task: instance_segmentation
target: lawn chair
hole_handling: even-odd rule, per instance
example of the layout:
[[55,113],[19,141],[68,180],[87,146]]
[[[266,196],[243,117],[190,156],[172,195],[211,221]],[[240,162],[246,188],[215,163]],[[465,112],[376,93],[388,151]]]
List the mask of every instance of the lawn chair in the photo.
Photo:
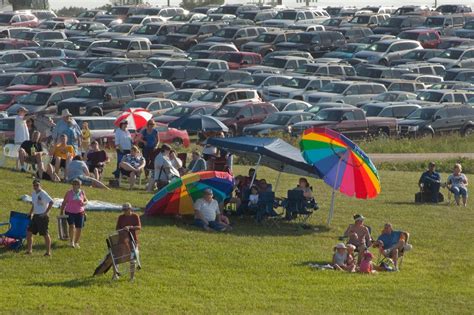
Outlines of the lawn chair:
[[302,225],[306,225],[309,219],[313,213],[313,209],[309,208],[308,205],[307,200],[304,196],[304,192],[302,190],[298,190],[292,189],[294,190],[288,190],[287,194],[287,198],[285,204],[286,218],[289,220],[295,220]]
[[[399,249],[398,258],[398,270],[400,270],[404,259],[405,254],[412,248],[411,244],[409,244],[409,236],[410,236],[408,232],[401,232],[401,234],[400,239],[404,238],[405,242],[405,246],[400,250]],[[379,250],[377,261],[377,264],[385,263],[389,265],[392,264],[392,260],[388,257],[385,256],[383,252],[386,249],[382,246],[379,246],[379,245],[376,241],[373,246],[378,248]]]
[[117,231],[109,236],[106,241],[113,267],[117,272],[120,275],[119,265],[123,264],[128,262],[135,263],[138,269],[141,269],[137,246],[132,234],[130,231],[123,229]]
[[30,218],[27,214],[14,211],[10,211],[10,218],[8,223],[0,223],[0,226],[8,225],[9,226],[8,230],[4,233],[0,234],[0,238],[6,238],[15,240],[15,242],[8,246],[11,248],[18,251],[22,248],[25,238],[26,240],[27,229],[30,223]]
[[262,223],[267,224],[267,223],[271,226],[279,226],[278,221],[281,217],[274,209],[278,204],[275,199],[275,192],[261,192],[259,196],[257,207],[256,218],[257,223]]

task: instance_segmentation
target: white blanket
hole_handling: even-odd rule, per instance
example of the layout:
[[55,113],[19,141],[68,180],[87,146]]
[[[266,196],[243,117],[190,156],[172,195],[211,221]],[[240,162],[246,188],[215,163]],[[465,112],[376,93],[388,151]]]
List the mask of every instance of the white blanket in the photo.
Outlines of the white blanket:
[[[122,205],[107,202],[94,200],[89,200],[85,208],[88,211],[122,211]],[[61,205],[63,201],[63,199],[59,198],[53,198],[54,203],[53,206],[55,208],[60,208]],[[20,198],[22,201],[30,203],[32,202],[32,200],[31,196],[27,195],[22,195]],[[140,209],[138,208],[134,208],[135,211]]]

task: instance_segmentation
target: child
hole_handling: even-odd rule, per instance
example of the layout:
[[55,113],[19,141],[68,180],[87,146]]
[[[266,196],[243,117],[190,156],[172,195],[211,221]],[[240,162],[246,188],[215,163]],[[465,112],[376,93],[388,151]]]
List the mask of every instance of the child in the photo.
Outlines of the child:
[[257,186],[252,186],[251,189],[249,197],[249,202],[248,204],[249,208],[254,208],[257,206],[259,198],[259,192]]
[[88,124],[89,123],[85,121],[82,123],[81,138],[82,142],[81,143],[81,151],[83,155],[85,155],[89,149],[89,147],[91,143],[91,133]]
[[341,271],[346,270],[347,267],[346,262],[348,257],[347,248],[345,244],[343,243],[338,243],[334,248],[334,253],[332,261],[332,264],[334,268],[334,270],[338,270]]
[[356,266],[356,264],[354,258],[354,252],[356,248],[354,245],[350,244],[349,244],[345,247],[347,247],[347,258],[346,263],[347,269],[345,269],[349,272],[355,272]]
[[373,273],[377,272],[374,270],[372,259],[373,259],[373,255],[369,252],[365,252],[363,255],[363,257],[360,264],[359,271],[362,273]]

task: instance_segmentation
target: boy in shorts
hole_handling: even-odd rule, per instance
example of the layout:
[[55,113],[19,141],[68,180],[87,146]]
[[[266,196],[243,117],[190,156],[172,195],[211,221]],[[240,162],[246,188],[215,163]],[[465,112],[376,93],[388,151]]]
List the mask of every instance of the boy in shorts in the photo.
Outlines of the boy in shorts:
[[51,256],[51,239],[48,231],[49,219],[49,212],[53,204],[53,200],[48,194],[48,193],[41,188],[40,180],[35,179],[33,182],[32,205],[30,212],[31,221],[28,227],[27,232],[27,249],[26,254],[31,254],[32,252],[33,235],[39,234],[44,237],[45,241],[46,248],[46,252],[43,256]]

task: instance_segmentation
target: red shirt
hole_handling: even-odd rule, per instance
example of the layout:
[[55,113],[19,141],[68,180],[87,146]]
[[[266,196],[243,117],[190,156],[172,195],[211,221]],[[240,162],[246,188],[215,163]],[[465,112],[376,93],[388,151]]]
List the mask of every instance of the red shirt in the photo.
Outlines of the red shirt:
[[[141,228],[141,224],[140,217],[135,213],[130,214],[132,215],[127,215],[123,214],[119,216],[116,227],[116,230],[120,230],[126,227],[127,226],[137,226]],[[137,244],[138,244],[138,236],[135,229],[129,230],[132,234]]]

